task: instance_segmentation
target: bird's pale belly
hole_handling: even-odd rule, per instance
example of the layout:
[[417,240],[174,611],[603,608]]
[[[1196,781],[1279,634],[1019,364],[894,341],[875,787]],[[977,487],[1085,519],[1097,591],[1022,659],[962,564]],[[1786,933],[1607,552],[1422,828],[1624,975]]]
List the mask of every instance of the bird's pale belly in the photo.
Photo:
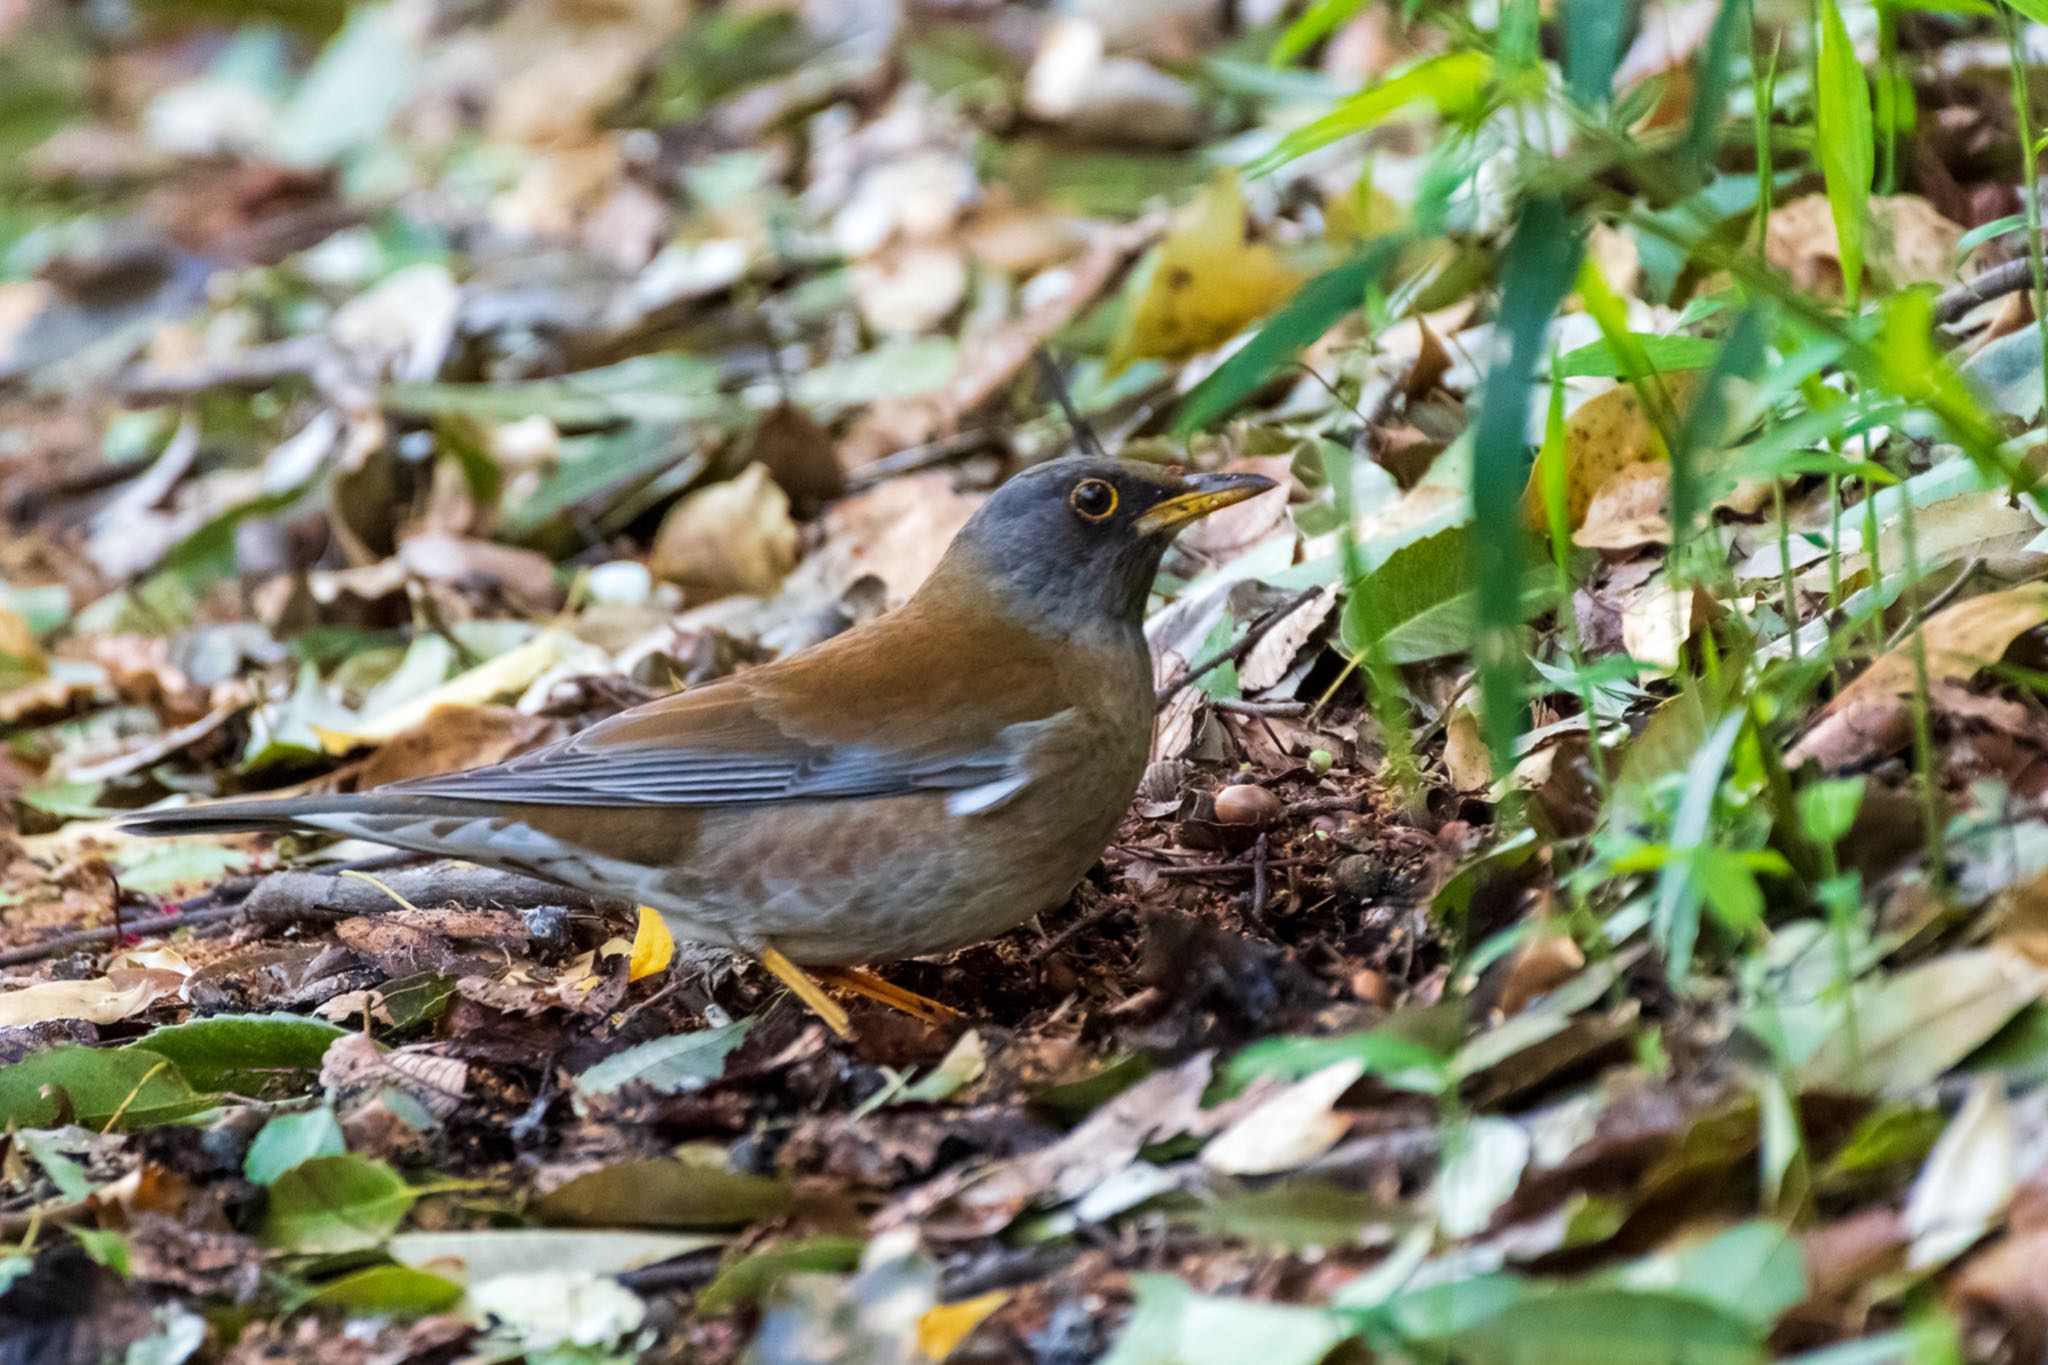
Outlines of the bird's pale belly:
[[801,964],[828,965],[881,962],[942,952],[1001,934],[1061,902],[1086,873],[1114,831],[1131,795],[1127,787],[1082,801],[1043,782],[1019,794],[997,817],[948,814],[943,795],[920,795],[846,803],[792,803],[773,812],[714,811],[703,820],[696,859],[647,891],[646,901],[666,914],[678,935],[748,949],[770,944]]

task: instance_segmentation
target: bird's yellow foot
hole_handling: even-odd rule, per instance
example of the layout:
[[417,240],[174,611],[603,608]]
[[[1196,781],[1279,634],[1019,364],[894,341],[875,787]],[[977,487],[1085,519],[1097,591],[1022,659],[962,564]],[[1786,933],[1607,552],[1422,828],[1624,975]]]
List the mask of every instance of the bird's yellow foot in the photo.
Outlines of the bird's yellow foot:
[[818,970],[815,975],[822,984],[834,986],[874,1001],[931,1025],[942,1025],[960,1017],[959,1011],[904,988],[859,968],[831,968]]
[[773,947],[763,947],[755,956],[759,962],[781,981],[842,1040],[853,1036],[847,1011],[827,994],[823,987],[800,967]]

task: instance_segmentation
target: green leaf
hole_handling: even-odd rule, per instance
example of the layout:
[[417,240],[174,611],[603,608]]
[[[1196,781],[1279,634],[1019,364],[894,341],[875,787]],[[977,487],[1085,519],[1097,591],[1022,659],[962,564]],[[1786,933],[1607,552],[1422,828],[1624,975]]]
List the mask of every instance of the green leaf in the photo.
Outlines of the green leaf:
[[1339,1062],[1361,1062],[1366,1073],[1393,1087],[1425,1093],[1441,1093],[1449,1084],[1449,1057],[1419,1042],[1377,1029],[1325,1038],[1279,1036],[1260,1040],[1243,1048],[1226,1064],[1221,1077],[1230,1085],[1240,1087],[1257,1078],[1272,1077],[1288,1081],[1298,1080]]
[[411,98],[417,70],[416,50],[394,5],[354,6],[344,26],[330,41],[279,118],[271,137],[272,149],[280,160],[296,165],[319,166],[374,143]]
[[1766,1358],[1760,1331],[1742,1317],[1711,1301],[1676,1292],[1619,1289],[1591,1285],[1533,1286],[1503,1311],[1441,1339],[1451,1356],[1467,1365],[1554,1365],[1563,1360],[1579,1365],[1760,1365]]
[[1131,1277],[1136,1303],[1122,1332],[1100,1365],[1238,1365],[1255,1360],[1262,1365],[1316,1365],[1351,1332],[1344,1315],[1321,1309],[1201,1294],[1171,1276],[1147,1274]]
[[[590,428],[629,422],[666,426],[703,420],[726,411],[730,401],[717,391],[722,372],[717,362],[679,352],[660,352],[635,357],[618,363],[557,378],[518,383],[400,383],[387,386],[381,398],[385,408],[405,415],[428,417],[463,416],[486,422],[508,422],[540,414],[563,428]],[[635,440],[647,445],[646,433],[637,433]]]
[[10,1066],[0,1068],[0,1127],[45,1128],[72,1122],[99,1129],[118,1117],[121,1130],[134,1130],[186,1118],[211,1106],[214,1100],[195,1091],[169,1059],[140,1049],[102,1050],[79,1046],[64,1046],[31,1055]]
[[1732,57],[1737,37],[1750,32],[1748,0],[1721,0],[1713,23],[1695,61],[1693,112],[1686,140],[1686,152],[1696,178],[1702,179],[1712,170],[1714,155],[1726,119]]
[[244,1161],[244,1175],[251,1183],[261,1186],[273,1185],[284,1174],[304,1162],[319,1157],[338,1156],[346,1153],[346,1140],[330,1107],[322,1106],[300,1113],[281,1114],[272,1118],[251,1142]]
[[1819,43],[1815,80],[1817,144],[1827,196],[1836,229],[1846,302],[1853,308],[1860,300],[1864,265],[1868,201],[1875,169],[1871,96],[1864,69],[1848,33],[1837,0],[1821,0],[1818,11]]
[[332,1309],[352,1314],[417,1317],[449,1310],[463,1298],[463,1286],[437,1275],[402,1265],[371,1266],[320,1285],[299,1306]]
[[1820,844],[1833,844],[1842,839],[1853,825],[1864,794],[1865,781],[1861,776],[1819,781],[1799,792],[1797,798],[1801,825],[1807,836]]
[[119,850],[115,860],[122,887],[154,895],[191,894],[191,887],[213,884],[229,874],[250,868],[252,852],[204,839],[155,839]]
[[866,1244],[860,1237],[821,1235],[773,1245],[751,1252],[725,1265],[698,1296],[695,1310],[704,1315],[714,1315],[762,1302],[786,1276],[796,1273],[842,1273],[856,1268]]
[[1316,1178],[1293,1176],[1268,1186],[1207,1199],[1196,1209],[1174,1216],[1174,1220],[1211,1235],[1286,1251],[1358,1245],[1376,1230],[1410,1221],[1413,1215],[1393,1208],[1374,1196]]
[[1735,744],[1750,716],[1745,709],[1725,715],[1689,762],[1670,838],[1670,855],[1660,872],[1651,919],[1651,935],[1664,955],[1667,973],[1674,982],[1682,982],[1688,975],[1698,935],[1699,913],[1705,891],[1706,859],[1715,852],[1712,819],[1723,775]]
[[317,1073],[328,1045],[348,1031],[321,1020],[285,1014],[212,1016],[154,1030],[133,1046],[168,1057],[192,1084],[205,1089],[255,1095],[282,1079],[299,1081]]
[[400,1224],[417,1196],[404,1180],[384,1162],[354,1155],[316,1156],[285,1171],[270,1186],[261,1237],[267,1244],[290,1252],[327,1254],[377,1249]]
[[1627,8],[1617,0],[1563,0],[1562,11],[1568,88],[1574,100],[1589,107],[1603,104],[1610,96],[1623,33],[1629,19]]
[[[1471,584],[1471,528],[1455,527],[1404,545],[1350,588],[1341,621],[1341,636],[1347,650],[1360,656],[1377,643],[1391,664],[1406,664],[1467,652],[1473,648],[1479,629],[1481,597]],[[1554,569],[1546,564],[1523,569],[1523,585],[1517,609],[1517,624],[1550,603],[1555,594]]]
[[124,1232],[114,1229],[92,1229],[81,1228],[72,1230],[72,1234],[92,1260],[124,1278],[132,1275],[132,1251],[128,1236]]
[[1509,768],[1514,740],[1524,726],[1524,681],[1529,661],[1519,628],[1525,619],[1527,546],[1520,506],[1530,464],[1525,439],[1533,378],[1553,315],[1575,277],[1584,242],[1561,198],[1545,196],[1527,202],[1505,252],[1494,361],[1486,376],[1473,426],[1472,501],[1475,531],[1468,545],[1479,605],[1475,659],[1479,672],[1484,727],[1497,772]]
[[642,1085],[660,1094],[678,1094],[700,1089],[722,1077],[727,1056],[743,1042],[754,1022],[744,1018],[719,1027],[663,1037],[613,1054],[576,1076],[574,1086],[581,1096],[613,1094],[632,1084]]
[[[1633,332],[1627,334],[1656,373],[1703,368],[1713,363],[1722,346],[1715,339],[1684,334],[1659,335]],[[1626,378],[1631,372],[1605,338],[1563,354],[1551,368],[1554,375],[1563,378],[1595,377]]]
[[1272,149],[1246,166],[1247,175],[1262,175],[1323,146],[1376,128],[1412,105],[1428,103],[1445,118],[1467,119],[1482,109],[1493,70],[1492,59],[1480,51],[1467,49],[1426,58],[1345,99],[1327,114],[1284,135]]
[[1282,34],[1269,55],[1269,62],[1275,66],[1283,65],[1298,57],[1365,9],[1368,0],[1311,0],[1305,9]]
[[1760,1220],[1739,1224],[1705,1241],[1649,1256],[1595,1278],[1600,1282],[1641,1291],[1673,1291],[1706,1300],[1748,1323],[1757,1333],[1769,1333],[1779,1317],[1806,1299],[1808,1289],[1800,1243],[1782,1225]]
[[790,1207],[790,1191],[777,1179],[729,1171],[723,1151],[695,1146],[670,1157],[636,1158],[617,1162],[574,1178],[534,1201],[532,1212],[544,1222],[571,1226],[694,1227],[738,1226],[781,1215]]
[[1847,1003],[1852,1012],[1807,1060],[1797,1076],[1803,1089],[1872,1090],[1891,1096],[1909,1096],[1935,1081],[2005,1027],[2024,1008],[2041,997],[2048,975],[2007,950],[1991,948],[1950,953],[1879,982],[1858,984]]
[[81,1165],[62,1149],[59,1135],[35,1130],[25,1130],[18,1133],[15,1139],[42,1168],[62,1197],[73,1202],[85,1199],[96,1187]]

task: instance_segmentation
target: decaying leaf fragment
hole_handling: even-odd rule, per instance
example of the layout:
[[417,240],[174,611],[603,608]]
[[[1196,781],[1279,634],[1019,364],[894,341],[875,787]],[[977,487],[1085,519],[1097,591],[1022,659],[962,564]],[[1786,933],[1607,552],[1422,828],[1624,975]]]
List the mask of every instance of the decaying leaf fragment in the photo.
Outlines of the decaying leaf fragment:
[[[1791,766],[1814,761],[1827,769],[1839,769],[1896,752],[1909,742],[1915,678],[1914,641],[1909,638],[1879,657],[1827,705],[1810,728],[1787,753]],[[1957,692],[1988,664],[1996,662],[2020,636],[2048,621],[2048,584],[2031,584],[1972,598],[1944,609],[1926,622],[1923,628],[1930,706],[1942,710],[1943,694]]]

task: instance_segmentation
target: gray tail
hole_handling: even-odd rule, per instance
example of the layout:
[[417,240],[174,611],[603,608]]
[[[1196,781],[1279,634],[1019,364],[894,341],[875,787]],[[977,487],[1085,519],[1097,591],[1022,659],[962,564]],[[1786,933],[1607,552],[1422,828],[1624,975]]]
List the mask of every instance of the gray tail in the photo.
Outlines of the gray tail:
[[189,807],[142,812],[119,819],[118,826],[123,832],[147,836],[174,836],[215,833],[292,830],[354,832],[365,817],[399,815],[396,801],[364,796],[334,795],[329,797],[256,799],[213,802]]

